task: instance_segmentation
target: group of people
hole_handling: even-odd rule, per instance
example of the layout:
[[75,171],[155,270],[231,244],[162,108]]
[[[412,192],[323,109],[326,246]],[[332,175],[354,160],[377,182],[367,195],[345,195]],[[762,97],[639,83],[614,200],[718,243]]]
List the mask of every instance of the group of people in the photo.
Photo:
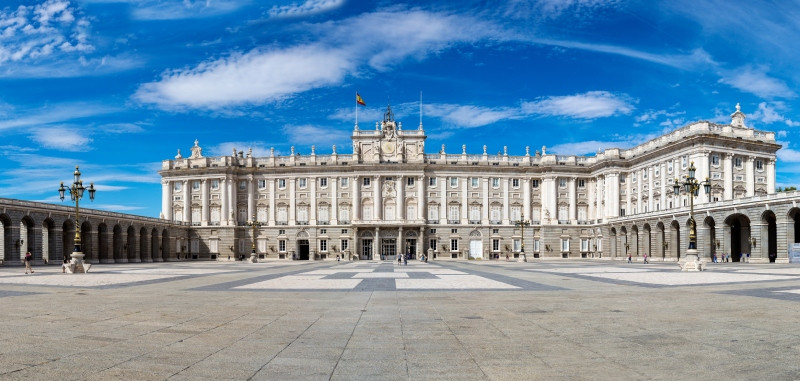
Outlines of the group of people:
[[[648,259],[648,255],[649,254],[645,253],[643,255],[643,262],[644,264],[648,264],[649,263]],[[628,263],[632,263],[632,256],[633,255],[629,254],[627,260]]]
[[[411,257],[411,256],[410,252],[409,254],[398,254],[397,257],[398,265],[402,264],[407,265],[408,261]],[[427,258],[425,254],[421,254],[420,259],[420,261],[427,263]]]
[[[712,263],[732,262],[731,255],[728,253],[723,253],[721,254],[721,258],[718,257],[716,253],[712,253]],[[751,253],[742,253],[739,258],[740,263],[741,262],[749,262],[750,254]]]

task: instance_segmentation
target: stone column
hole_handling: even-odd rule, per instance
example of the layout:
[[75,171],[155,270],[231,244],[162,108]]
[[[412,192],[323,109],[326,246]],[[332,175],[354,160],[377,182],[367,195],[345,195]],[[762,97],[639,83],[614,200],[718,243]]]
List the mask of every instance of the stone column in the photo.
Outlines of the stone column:
[[339,177],[333,177],[330,179],[331,183],[329,185],[331,193],[331,209],[329,212],[329,216],[331,225],[338,225],[338,185]]
[[723,183],[724,190],[723,191],[723,200],[733,200],[733,167],[732,162],[733,158],[733,154],[729,153],[725,153],[723,161],[723,171],[722,176],[724,180]]
[[248,183],[247,192],[248,205],[247,203],[248,213],[248,219],[249,221],[256,212],[255,202],[256,186],[256,179],[251,175],[247,176]]
[[754,170],[754,156],[746,156],[745,171],[746,196],[750,197],[754,196],[755,183]]
[[469,182],[469,177],[461,178],[462,182],[461,191],[462,191],[461,198],[461,224],[468,225],[469,223],[469,208],[468,204]]
[[172,220],[172,185],[170,181],[166,180],[162,180],[162,219],[167,220]]
[[765,166],[766,164],[766,180],[767,188],[766,190],[768,194],[772,194],[776,193],[776,189],[775,182],[776,181],[775,174],[775,159],[766,159]]
[[617,217],[619,216],[619,203],[620,199],[619,188],[619,173],[610,173],[605,176],[605,216],[606,218]]
[[633,172],[634,177],[637,181],[636,192],[636,202],[635,209],[636,213],[640,213],[644,212],[642,199],[643,195],[644,181],[643,170],[637,170]]
[[183,204],[183,209],[184,213],[182,222],[191,222],[191,188],[189,180],[183,180],[183,191],[184,195]]
[[275,203],[276,195],[276,179],[272,178],[267,180],[269,189],[269,199],[268,222],[268,226],[276,226],[275,215],[276,217],[276,201]]
[[229,200],[230,206],[229,213],[228,217],[230,226],[237,226],[238,201],[237,203],[238,198],[237,196],[238,192],[238,188],[237,179],[234,177],[232,177],[229,182]]
[[576,208],[577,204],[576,197],[576,178],[571,176],[568,180],[568,188],[569,206],[568,213],[569,211],[568,220],[571,225],[576,219]]
[[[625,207],[626,205],[625,211],[626,215],[630,215],[632,211],[631,197],[632,189],[632,177],[630,172],[626,174],[625,190],[626,188],[625,203]],[[632,175],[635,176],[635,173]]]
[[374,207],[373,214],[375,220],[382,220],[383,216],[382,210],[383,206],[381,194],[381,175],[374,175],[373,178],[373,203]]
[[317,183],[318,179],[315,177],[311,177],[307,179],[310,196],[309,224],[314,227],[317,223],[316,219],[317,215]]
[[447,184],[447,177],[439,177],[440,201],[440,207],[439,214],[440,224],[447,224],[447,188],[449,184]]
[[489,218],[491,211],[489,200],[489,183],[490,179],[487,177],[481,178],[482,186],[482,207],[481,224],[485,225],[489,225]]
[[426,218],[424,213],[427,213],[427,205],[425,191],[425,176],[419,176],[417,181],[419,181],[417,190],[418,194],[418,214],[417,219],[422,221]]
[[503,195],[503,213],[502,211],[503,224],[510,224],[510,208],[509,201],[510,203],[509,187],[510,179],[506,177],[501,177],[501,183]]
[[220,214],[221,212],[220,221],[220,225],[225,226],[227,225],[229,212],[228,213],[229,203],[229,177],[224,177],[226,178],[220,179],[221,197],[220,195],[221,207]]
[[655,210],[654,201],[654,171],[653,167],[648,167],[646,170],[648,174],[648,193],[647,212],[651,212]]
[[398,177],[398,181],[396,189],[397,189],[397,200],[396,204],[397,209],[395,214],[396,220],[400,221],[404,221],[406,213],[405,212],[405,204],[404,200],[405,188],[406,184],[404,183],[405,177],[401,175]]
[[289,188],[289,193],[288,220],[289,218],[288,224],[293,226],[296,225],[296,192],[297,180],[295,177],[291,177],[287,180]]
[[398,229],[397,255],[398,254],[406,255],[405,254],[405,247],[403,237],[403,228],[401,225]]
[[352,195],[352,203],[351,218],[351,222],[356,222],[354,221],[360,220],[361,212],[360,198],[359,194],[360,190],[359,177],[355,176],[351,179]]
[[531,196],[530,179],[526,177],[522,180],[523,192],[523,206],[522,211],[524,219],[530,220],[532,215],[531,212]]
[[596,209],[594,206],[597,199],[596,194],[596,190],[597,184],[595,178],[587,179],[587,191],[588,201],[589,205],[587,209],[587,220],[594,220],[598,217],[595,216]]
[[667,188],[667,183],[666,164],[659,164],[660,168],[660,176],[661,174],[660,183],[660,190],[659,207],[656,209],[661,210],[666,208],[666,203],[667,195],[669,191]]
[[382,248],[381,245],[382,241],[380,235],[380,227],[375,226],[375,237],[373,241],[372,252],[372,260],[380,260],[381,258],[381,252]]
[[209,214],[209,196],[208,187],[209,185],[207,179],[203,178],[201,184],[201,226],[208,226]]

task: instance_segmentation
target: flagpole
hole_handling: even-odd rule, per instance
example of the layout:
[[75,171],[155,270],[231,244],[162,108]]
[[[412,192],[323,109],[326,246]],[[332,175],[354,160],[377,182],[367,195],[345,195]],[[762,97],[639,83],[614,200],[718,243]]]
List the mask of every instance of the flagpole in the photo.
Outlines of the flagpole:
[[358,92],[356,92],[356,104],[355,102],[356,113],[355,128],[357,131],[358,127]]

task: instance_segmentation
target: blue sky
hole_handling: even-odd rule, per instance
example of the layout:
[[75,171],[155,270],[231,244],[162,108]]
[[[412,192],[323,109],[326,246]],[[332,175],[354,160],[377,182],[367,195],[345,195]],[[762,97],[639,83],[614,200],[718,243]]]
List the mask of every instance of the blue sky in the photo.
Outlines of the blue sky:
[[436,153],[444,143],[449,153],[460,153],[464,143],[470,153],[502,151],[505,145],[511,155],[524,155],[526,146],[561,154],[592,154],[600,148],[630,147],[696,120],[727,123],[738,101],[751,127],[775,132],[784,148],[778,152],[777,186],[800,185],[800,121],[797,85],[800,81],[800,5],[784,2],[708,1],[614,1],[584,0],[411,2],[323,0],[291,1],[221,0],[51,0],[18,2],[0,9],[0,196],[56,203],[59,181],[69,182],[75,165],[80,165],[85,182],[93,181],[99,191],[92,207],[156,217],[160,212],[160,163],[180,150],[185,156],[197,138],[206,155],[229,155],[233,147],[264,157],[272,146],[283,155],[293,146],[303,155],[315,144],[317,153],[351,152],[350,135],[354,122],[354,95],[357,90],[368,104],[359,110],[360,127],[373,129],[388,101],[407,129],[419,124],[418,99],[422,90],[428,153]]

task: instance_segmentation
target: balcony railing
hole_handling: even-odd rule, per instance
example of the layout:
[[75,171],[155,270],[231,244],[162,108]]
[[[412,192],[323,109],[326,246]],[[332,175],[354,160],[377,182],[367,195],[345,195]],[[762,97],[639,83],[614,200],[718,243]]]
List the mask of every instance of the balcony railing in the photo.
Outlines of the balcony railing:
[[430,224],[439,224],[439,220],[438,219],[436,220],[427,220],[427,223]]
[[447,223],[450,224],[460,224],[460,220],[447,220]]
[[307,221],[297,221],[296,224],[299,225],[309,225],[309,222]]
[[288,225],[288,222],[286,221],[278,221],[277,220],[276,225],[283,226]]
[[471,220],[470,219],[469,224],[479,224],[482,222],[479,220]]
[[320,225],[330,225],[330,222],[328,221],[318,221],[317,224]]
[[558,220],[558,224],[568,224],[571,222],[568,220]]
[[499,220],[492,220],[491,219],[490,224],[496,225],[500,225],[502,222]]

